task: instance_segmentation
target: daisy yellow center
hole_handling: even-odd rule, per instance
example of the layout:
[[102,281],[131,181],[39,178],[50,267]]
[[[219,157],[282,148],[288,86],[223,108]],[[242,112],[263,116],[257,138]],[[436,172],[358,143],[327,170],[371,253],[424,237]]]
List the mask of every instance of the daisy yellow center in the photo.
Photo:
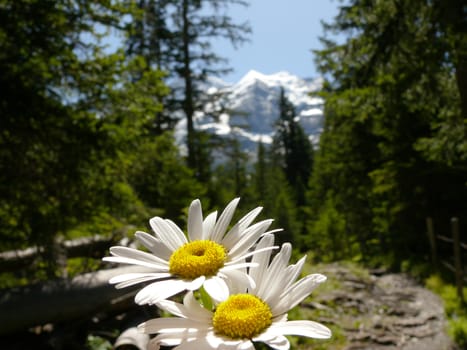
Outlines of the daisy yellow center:
[[268,305],[258,297],[248,294],[237,294],[231,296],[225,301],[219,304],[213,316],[213,326],[216,333],[234,339],[250,339],[260,334],[272,324],[272,313]]
[[169,260],[169,267],[170,273],[186,279],[193,279],[202,276],[212,276],[216,275],[219,269],[223,267],[226,259],[226,252],[223,246],[213,241],[207,240],[198,240],[185,244],[176,250],[171,256]]

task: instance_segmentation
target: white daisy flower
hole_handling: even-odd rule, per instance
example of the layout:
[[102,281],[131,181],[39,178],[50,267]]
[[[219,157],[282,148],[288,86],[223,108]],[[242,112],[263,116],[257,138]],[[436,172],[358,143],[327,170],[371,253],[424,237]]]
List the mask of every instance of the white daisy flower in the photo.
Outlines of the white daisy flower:
[[176,346],[173,350],[202,349],[254,350],[254,342],[262,342],[274,349],[286,350],[291,347],[286,335],[296,335],[321,339],[331,338],[331,331],[322,324],[308,320],[287,321],[287,312],[307,297],[317,285],[326,280],[326,276],[319,274],[312,274],[298,280],[305,261],[305,257],[293,265],[288,265],[291,253],[291,245],[286,243],[282,247],[280,252],[269,262],[271,251],[263,249],[272,246],[275,237],[269,234],[264,236],[258,244],[259,253],[254,255],[252,260],[260,265],[249,271],[250,276],[256,280],[256,286],[252,288],[241,286],[235,290],[212,311],[202,307],[191,292],[186,293],[182,304],[167,300],[161,301],[158,306],[178,317],[161,318],[153,319],[141,324],[137,327],[146,334],[159,334],[151,340],[149,349],[156,350],[161,346]]
[[213,300],[224,300],[229,292],[228,283],[254,284],[253,280],[246,274],[246,267],[257,264],[244,260],[259,251],[250,252],[250,249],[267,230],[273,220],[265,220],[252,225],[251,224],[263,208],[258,207],[247,214],[226,233],[239,200],[238,197],[229,203],[218,219],[216,211],[203,218],[200,200],[194,200],[191,204],[189,209],[187,226],[188,238],[172,220],[155,217],[150,220],[150,225],[155,235],[139,231],[134,235],[150,252],[121,246],[110,247],[111,256],[103,259],[105,261],[118,263],[138,265],[146,268],[143,272],[119,275],[111,279],[109,283],[116,284],[117,289],[144,282],[155,281],[141,289],[135,297],[135,303],[140,304],[154,304],[186,290],[192,291],[203,287]]

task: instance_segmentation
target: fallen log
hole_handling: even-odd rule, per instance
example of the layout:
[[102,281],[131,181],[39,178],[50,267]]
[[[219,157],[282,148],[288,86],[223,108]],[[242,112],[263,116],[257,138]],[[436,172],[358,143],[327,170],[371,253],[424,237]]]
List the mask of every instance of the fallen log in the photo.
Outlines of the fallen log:
[[[115,237],[102,236],[98,236],[87,237],[83,237],[71,240],[66,240],[61,242],[57,242],[58,247],[67,258],[82,257],[103,257],[111,245],[115,243]],[[29,267],[44,251],[44,247],[30,247],[25,249],[0,252],[0,272],[13,271]]]
[[39,248],[35,247],[32,247],[21,250],[6,251],[0,253],[0,272],[11,271],[20,269],[31,265],[40,252]]
[[0,290],[0,336],[26,330],[32,327],[52,323],[62,322],[82,318],[91,317],[99,312],[116,309],[125,310],[135,305],[133,299],[136,291],[140,286],[118,289],[108,283],[109,278],[123,273],[138,272],[144,271],[144,268],[133,266],[126,266],[117,268],[98,271],[77,276],[72,279],[59,279],[29,286]]

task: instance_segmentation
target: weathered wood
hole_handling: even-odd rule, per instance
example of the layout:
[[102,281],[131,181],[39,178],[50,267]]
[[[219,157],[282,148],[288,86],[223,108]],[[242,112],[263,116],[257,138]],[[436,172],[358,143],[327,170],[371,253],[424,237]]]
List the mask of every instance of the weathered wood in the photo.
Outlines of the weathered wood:
[[467,249],[467,244],[460,241],[459,224],[459,220],[455,217],[451,218],[451,237],[447,237],[442,235],[435,235],[433,228],[433,224],[432,219],[428,217],[426,220],[427,230],[432,256],[432,262],[435,269],[438,269],[438,262],[436,243],[436,239],[447,243],[452,244],[453,249],[454,265],[452,265],[448,262],[443,260],[439,261],[451,271],[455,273],[457,294],[461,301],[464,302],[463,287],[463,281],[467,281],[467,277],[464,275],[461,254],[461,249]]
[[452,229],[453,243],[453,250],[455,267],[456,279],[457,294],[463,304],[464,303],[463,288],[463,275],[461,258],[460,249],[459,224],[458,219],[454,217],[451,220]]
[[[58,243],[62,249],[67,258],[80,257],[99,257],[104,256],[108,249],[115,241],[115,237],[93,236],[91,237],[83,237],[76,239],[68,240]],[[11,271],[18,270],[30,266],[39,255],[44,251],[44,247],[30,247],[23,250],[17,250],[0,252],[0,272]]]
[[436,238],[442,241],[449,243],[454,243],[453,239],[442,235],[437,235]]
[[433,221],[431,217],[427,217],[426,220],[427,232],[429,240],[431,250],[432,262],[436,270],[438,269],[438,262],[437,251],[435,234],[434,232]]
[[61,279],[34,285],[0,291],[0,335],[8,334],[27,329],[34,326],[58,322],[62,322],[85,317],[90,317],[99,312],[114,309],[127,309],[135,305],[133,298],[137,290],[140,286],[118,289],[108,283],[109,278],[123,273],[138,272],[144,271],[144,268],[133,266],[127,266],[84,274],[71,279]]
[[99,258],[103,256],[103,252],[106,252],[110,246],[115,242],[115,237],[102,236],[96,235],[98,236],[76,238],[76,239],[63,241],[62,245],[65,249],[68,257],[97,257]]
[[2,252],[0,254],[0,272],[11,271],[20,269],[29,266],[39,254],[39,248],[35,247],[31,247],[23,250],[18,250]]

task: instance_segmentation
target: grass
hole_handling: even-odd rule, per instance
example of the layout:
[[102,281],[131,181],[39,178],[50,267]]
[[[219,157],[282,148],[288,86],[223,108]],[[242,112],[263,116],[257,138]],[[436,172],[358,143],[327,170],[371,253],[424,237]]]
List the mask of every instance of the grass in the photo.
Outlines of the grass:
[[[426,287],[441,297],[443,301],[448,322],[448,327],[447,332],[460,348],[464,349],[467,348],[467,307],[466,302],[462,303],[459,297],[458,297],[456,288],[454,285],[447,283],[438,275],[432,275],[425,280]],[[463,291],[464,300],[467,300],[467,288],[464,286]]]

